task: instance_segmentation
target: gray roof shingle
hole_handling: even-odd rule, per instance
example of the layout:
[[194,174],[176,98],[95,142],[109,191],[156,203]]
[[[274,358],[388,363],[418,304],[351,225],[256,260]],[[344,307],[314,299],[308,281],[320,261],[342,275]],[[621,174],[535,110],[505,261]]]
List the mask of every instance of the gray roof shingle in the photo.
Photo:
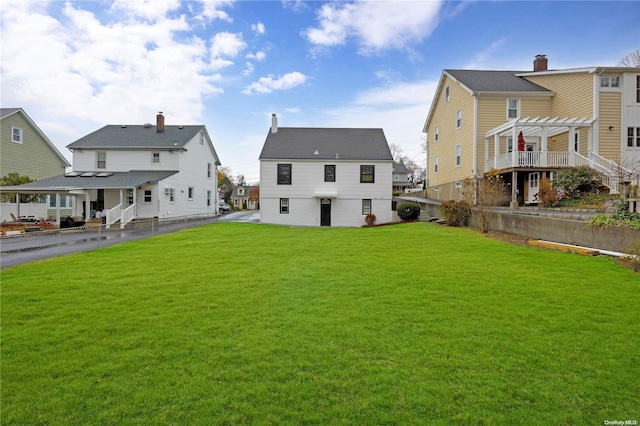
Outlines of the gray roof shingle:
[[474,92],[544,92],[553,93],[549,90],[521,77],[514,75],[524,71],[500,71],[478,70],[459,70],[445,69],[445,71]]
[[12,114],[20,110],[22,108],[0,108],[0,118],[4,118],[4,117]]
[[87,135],[68,145],[67,148],[72,149],[82,148],[119,149],[135,148],[146,149],[162,149],[181,148],[197,134],[200,130],[204,129],[204,125],[188,125],[184,126],[170,125],[164,126],[164,132],[157,133],[155,125],[108,125]]
[[339,159],[344,160],[393,160],[386,138],[382,129],[363,128],[299,128],[279,127],[276,133],[269,131],[259,159],[288,159],[295,160],[299,159],[318,160]]
[[2,188],[3,191],[11,191],[13,187],[28,190],[58,190],[87,189],[117,189],[138,187],[144,184],[157,182],[179,172],[175,171],[130,171],[128,172],[113,172],[110,176],[100,177],[95,176],[91,177],[71,176],[60,175],[16,186]]

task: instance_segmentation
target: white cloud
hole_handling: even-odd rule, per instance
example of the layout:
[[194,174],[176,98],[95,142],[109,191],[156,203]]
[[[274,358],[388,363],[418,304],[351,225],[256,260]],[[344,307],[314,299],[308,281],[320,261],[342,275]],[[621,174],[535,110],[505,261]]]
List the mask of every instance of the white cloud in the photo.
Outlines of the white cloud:
[[233,57],[237,56],[240,52],[246,48],[246,44],[243,40],[241,34],[234,34],[226,32],[219,32],[212,39],[211,54],[214,58],[222,56]]
[[252,24],[251,27],[254,32],[261,35],[264,34],[265,34],[265,27],[263,23],[261,22],[256,23],[258,24]]
[[[0,56],[2,79],[1,105],[24,108],[63,153],[68,154],[64,146],[79,137],[106,124],[126,123],[132,124],[152,121],[159,109],[166,113],[168,123],[198,123],[203,110],[203,97],[223,91],[215,85],[220,79],[219,75],[211,72],[210,58],[205,41],[195,37],[185,40],[181,33],[190,28],[183,16],[169,17],[161,15],[175,10],[175,2],[142,3],[132,2],[115,2],[111,8],[128,12],[126,19],[118,22],[103,23],[91,12],[82,9],[83,3],[51,3],[50,7],[60,6],[62,14],[58,19],[48,14],[42,2],[20,2],[12,3],[3,2],[1,19],[2,45]],[[233,53],[233,48],[217,46],[218,52]]]
[[245,94],[258,93],[270,93],[276,90],[286,90],[304,84],[307,78],[305,75],[299,72],[293,72],[282,75],[280,78],[274,78],[273,76],[261,77],[258,81],[251,84],[241,92]]
[[[233,20],[226,11],[221,10],[221,6],[222,7],[233,4],[234,0],[205,0],[201,2],[203,8],[202,13],[202,18],[210,21],[212,20],[219,19],[228,22],[232,22]],[[132,1],[130,0],[124,0],[127,1]]]
[[252,53],[247,54],[245,58],[250,59],[258,61],[262,61],[266,58],[266,54],[262,51],[259,51],[254,54]]
[[469,63],[464,66],[465,69],[496,69],[493,64],[492,60],[496,52],[497,52],[502,48],[505,43],[506,39],[502,38],[495,41],[488,47],[482,51],[477,53]]
[[350,3],[333,3],[323,5],[318,13],[319,27],[305,30],[306,38],[316,46],[325,47],[330,47],[346,43],[348,38],[355,38],[360,46],[360,53],[368,54],[392,48],[399,49],[406,48],[410,43],[419,41],[428,36],[438,23],[438,14],[442,5],[442,1],[405,1],[401,2],[373,1]]
[[160,20],[165,18],[168,12],[178,9],[180,6],[180,0],[139,0],[135,1],[125,0],[114,0],[111,6],[111,10],[115,13],[123,14],[124,13],[133,17],[137,17],[154,21]]

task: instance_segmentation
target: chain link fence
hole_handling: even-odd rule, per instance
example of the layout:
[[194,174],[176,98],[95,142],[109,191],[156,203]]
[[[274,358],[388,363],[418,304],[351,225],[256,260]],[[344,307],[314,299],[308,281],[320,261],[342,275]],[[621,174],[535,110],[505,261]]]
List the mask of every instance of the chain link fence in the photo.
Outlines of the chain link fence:
[[141,239],[156,235],[173,232],[218,221],[218,216],[204,216],[194,215],[159,221],[156,219],[133,221],[122,230],[117,223],[109,228],[102,224],[96,223],[88,223],[84,226],[49,230],[41,230],[37,223],[27,224],[21,229],[13,231],[6,231],[0,238],[0,268],[5,268],[46,258],[72,253],[98,249],[123,242]]

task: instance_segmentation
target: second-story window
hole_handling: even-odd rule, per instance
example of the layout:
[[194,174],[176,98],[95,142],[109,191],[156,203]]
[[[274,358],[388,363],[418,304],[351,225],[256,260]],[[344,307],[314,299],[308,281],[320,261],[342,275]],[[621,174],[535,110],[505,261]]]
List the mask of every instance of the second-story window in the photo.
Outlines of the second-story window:
[[373,165],[361,165],[360,168],[360,183],[374,183],[375,181],[375,166]]
[[451,87],[447,86],[445,88],[445,102],[448,103],[450,99],[450,88]]
[[335,182],[336,180],[336,166],[334,165],[325,165],[324,168],[324,181],[327,182]]
[[292,181],[292,164],[277,164],[277,184],[287,185],[291,185]]
[[153,152],[152,155],[152,163],[155,164],[159,164],[160,162],[160,153],[158,152]]
[[456,148],[456,166],[460,166],[461,164],[461,145],[457,145]]
[[18,143],[21,144],[23,143],[23,130],[20,128],[16,127],[12,127],[12,142]]
[[203,132],[200,132],[199,135],[199,144],[202,145],[203,145],[204,141],[204,136]]
[[438,142],[439,138],[439,126],[436,126],[434,130],[434,136],[435,142]]
[[207,163],[207,178],[211,178],[212,176],[212,165],[211,163]]
[[461,127],[462,119],[462,112],[461,110],[457,110],[456,117],[456,128],[460,128]]
[[434,159],[434,173],[438,173],[438,156],[435,156]]
[[517,99],[507,99],[507,119],[514,119],[518,117],[519,115],[519,100]]
[[107,168],[106,163],[106,152],[102,151],[103,152],[97,152],[97,161],[96,168],[99,169],[105,169]]

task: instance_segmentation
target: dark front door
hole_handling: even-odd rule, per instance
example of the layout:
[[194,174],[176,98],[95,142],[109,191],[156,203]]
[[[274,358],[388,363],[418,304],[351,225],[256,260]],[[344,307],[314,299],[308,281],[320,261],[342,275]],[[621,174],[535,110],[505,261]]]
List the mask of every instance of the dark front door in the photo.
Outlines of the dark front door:
[[321,199],[321,204],[320,202],[321,208],[321,221],[320,225],[323,226],[331,226],[331,200],[329,199]]

